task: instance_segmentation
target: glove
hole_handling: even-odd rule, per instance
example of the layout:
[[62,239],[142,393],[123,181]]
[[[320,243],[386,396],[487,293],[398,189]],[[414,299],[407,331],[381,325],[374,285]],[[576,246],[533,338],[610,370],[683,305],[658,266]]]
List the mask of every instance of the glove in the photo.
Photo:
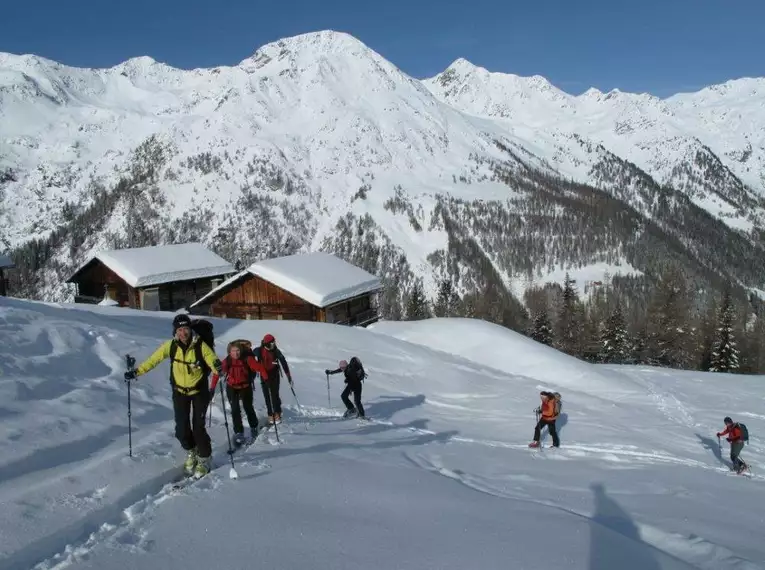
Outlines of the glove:
[[719,439],[720,438],[722,434],[721,433],[717,433],[716,435]]
[[218,359],[216,359],[213,364],[216,371],[218,375],[221,375],[223,371],[222,366],[222,362]]
[[137,375],[135,370],[132,370],[125,372],[124,377],[126,382],[133,380],[137,378]]
[[329,375],[331,371],[329,369],[325,369],[325,375]]

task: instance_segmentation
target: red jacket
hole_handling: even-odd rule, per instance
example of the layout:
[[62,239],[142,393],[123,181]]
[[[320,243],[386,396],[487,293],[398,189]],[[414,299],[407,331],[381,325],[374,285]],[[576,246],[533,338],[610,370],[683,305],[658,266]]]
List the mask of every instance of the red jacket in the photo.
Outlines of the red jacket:
[[742,432],[738,424],[733,424],[722,432],[718,433],[718,437],[728,435],[727,441],[731,442],[742,441]]
[[[234,360],[229,357],[222,360],[222,366],[223,374],[227,376],[227,384],[235,389],[247,388],[250,384],[245,364],[243,359]],[[263,365],[251,356],[247,356],[246,362],[250,372],[254,374],[257,373],[264,377],[268,374]],[[214,391],[219,380],[218,375],[214,373],[211,387],[211,391]]]

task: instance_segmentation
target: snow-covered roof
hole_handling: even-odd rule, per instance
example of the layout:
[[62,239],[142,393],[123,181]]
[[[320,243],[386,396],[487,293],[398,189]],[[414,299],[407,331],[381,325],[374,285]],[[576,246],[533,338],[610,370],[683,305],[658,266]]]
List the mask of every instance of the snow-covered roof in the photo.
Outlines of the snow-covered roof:
[[373,292],[383,288],[379,278],[331,254],[323,252],[314,252],[287,256],[256,262],[245,270],[233,276],[190,306],[198,306],[215,297],[248,274],[257,276],[295,295],[317,307],[323,308],[363,294]]
[[14,264],[10,257],[4,254],[0,253],[0,269],[14,267]]
[[95,259],[99,260],[132,287],[147,287],[172,282],[219,276],[233,272],[234,266],[199,243],[184,243],[105,251],[98,252],[82,267],[74,274],[70,281],[87,265]]

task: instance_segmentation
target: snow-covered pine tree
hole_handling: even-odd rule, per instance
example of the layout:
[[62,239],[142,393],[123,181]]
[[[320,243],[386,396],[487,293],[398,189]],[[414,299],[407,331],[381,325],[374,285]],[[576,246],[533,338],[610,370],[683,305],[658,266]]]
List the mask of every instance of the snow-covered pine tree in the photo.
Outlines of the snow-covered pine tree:
[[649,364],[674,368],[689,368],[692,361],[692,336],[690,322],[690,299],[685,278],[678,267],[670,267],[660,278],[652,297],[648,313],[647,359]]
[[603,329],[601,336],[601,342],[600,361],[606,363],[622,364],[628,362],[630,355],[630,345],[624,317],[620,305],[617,305],[607,320]]
[[542,310],[535,316],[532,328],[529,336],[536,341],[549,346],[552,346],[553,342],[553,332],[551,323],[546,310]]
[[430,314],[427,300],[425,296],[421,280],[417,279],[414,283],[407,302],[406,319],[409,320],[422,320],[430,317]]
[[726,289],[719,313],[715,339],[712,350],[710,371],[715,372],[734,372],[739,370],[740,366],[739,350],[736,343],[734,329],[736,318],[735,309],[732,302],[730,291]]
[[452,283],[449,278],[445,278],[440,281],[438,295],[433,307],[433,312],[436,317],[452,317],[456,316],[459,310],[459,305],[460,301],[458,296],[454,291]]
[[562,351],[573,356],[581,356],[582,341],[581,334],[583,322],[583,309],[579,300],[578,294],[574,288],[574,280],[570,279],[569,274],[566,273],[559,315],[556,329],[556,343],[558,348]]

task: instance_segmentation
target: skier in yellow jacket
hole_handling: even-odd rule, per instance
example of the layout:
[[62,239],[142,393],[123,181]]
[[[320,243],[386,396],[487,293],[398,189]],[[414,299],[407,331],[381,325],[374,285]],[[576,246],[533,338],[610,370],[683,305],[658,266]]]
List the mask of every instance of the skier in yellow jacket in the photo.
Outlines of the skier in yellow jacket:
[[173,324],[174,338],[165,342],[135,370],[126,372],[125,376],[126,380],[132,380],[149,372],[166,359],[171,358],[170,378],[173,389],[172,396],[175,419],[175,434],[181,445],[188,453],[184,466],[187,475],[202,477],[210,471],[211,441],[205,427],[205,416],[211,397],[208,382],[209,371],[213,370],[221,374],[221,363],[210,346],[192,333],[190,318],[185,313],[175,317]]

